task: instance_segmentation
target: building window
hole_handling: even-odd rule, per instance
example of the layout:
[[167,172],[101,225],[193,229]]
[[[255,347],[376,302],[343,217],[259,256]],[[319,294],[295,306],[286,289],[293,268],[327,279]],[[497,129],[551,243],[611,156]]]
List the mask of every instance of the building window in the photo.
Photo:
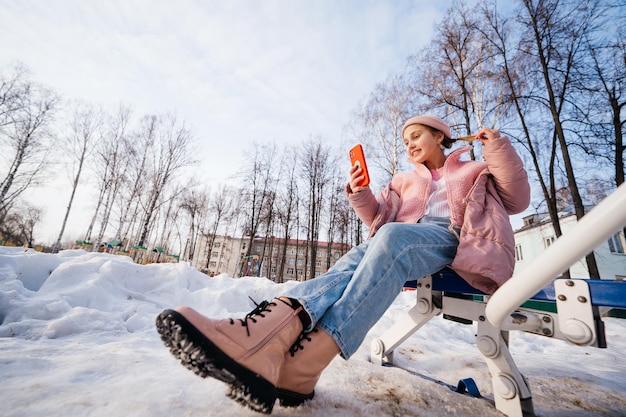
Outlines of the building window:
[[515,245],[515,255],[516,261],[522,261],[523,259],[522,247],[518,244],[519,245]]
[[212,251],[212,258],[217,258],[219,256],[219,252],[218,251],[214,251],[213,253]]
[[534,214],[533,215],[527,216],[523,218],[524,227],[529,227],[531,226],[535,223],[536,219],[537,216]]
[[287,270],[287,274],[289,275],[293,275],[294,273],[294,269],[292,268],[288,268]]
[[624,240],[624,235],[623,231],[620,231],[620,232],[612,236],[608,241],[609,246],[610,250],[611,253],[620,254],[625,254],[624,245],[625,247]]
[[220,242],[216,242],[215,244],[214,242],[214,247],[216,248],[220,248],[221,244]]
[[549,237],[544,237],[543,242],[544,240],[544,247],[547,248],[553,244],[555,240],[555,236],[551,236]]

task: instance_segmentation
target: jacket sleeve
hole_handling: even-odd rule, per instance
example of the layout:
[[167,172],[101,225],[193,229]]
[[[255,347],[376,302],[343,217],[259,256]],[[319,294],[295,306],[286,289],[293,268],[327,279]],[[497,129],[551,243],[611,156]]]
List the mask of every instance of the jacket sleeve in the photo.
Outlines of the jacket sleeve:
[[379,203],[371,191],[369,187],[356,193],[353,193],[348,185],[345,189],[348,200],[358,217],[363,221],[366,226],[370,227],[376,216],[379,210]]
[[527,173],[519,156],[508,138],[503,136],[493,141],[488,142],[483,149],[483,152],[489,171],[493,177],[498,194],[501,198],[505,209],[509,215],[522,213],[528,206],[530,202],[530,187]]

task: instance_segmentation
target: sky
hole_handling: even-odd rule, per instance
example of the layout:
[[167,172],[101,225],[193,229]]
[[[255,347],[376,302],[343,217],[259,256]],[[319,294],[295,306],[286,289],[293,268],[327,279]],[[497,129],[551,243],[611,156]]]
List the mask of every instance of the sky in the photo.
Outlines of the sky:
[[[322,1],[283,0],[177,1],[120,0],[94,1],[49,0],[0,0],[0,68],[6,69],[20,61],[31,71],[32,79],[48,86],[68,100],[79,99],[114,110],[121,105],[131,106],[135,116],[173,112],[190,127],[198,144],[198,179],[212,186],[226,181],[244,164],[243,153],[253,142],[286,144],[297,143],[312,137],[335,143],[344,140],[343,131],[358,103],[366,98],[378,83],[405,68],[407,57],[416,52],[430,40],[435,22],[440,20],[452,1],[405,0],[391,1],[364,0]],[[52,244],[58,235],[70,192],[68,176],[59,174],[45,189],[33,190],[26,195],[32,203],[45,208],[46,214],[36,234],[39,239]],[[91,184],[80,186],[65,237],[78,238],[85,231],[92,211],[95,192]]]
[[[3,387],[0,391],[0,414],[4,417],[111,417],[229,416],[256,417],[262,415],[242,407],[226,397],[227,386],[216,380],[200,378],[179,364],[162,343],[155,328],[155,318],[162,310],[185,304],[212,318],[242,318],[254,308],[250,296],[258,302],[278,296],[297,283],[276,284],[267,279],[250,277],[234,279],[224,274],[210,278],[185,263],[137,265],[128,257],[72,249],[53,254],[0,246],[0,373]],[[368,334],[363,344],[348,361],[336,357],[320,377],[314,400],[292,410],[275,405],[272,416],[289,417],[419,416],[424,417],[495,417],[504,415],[494,408],[490,372],[476,345],[476,324],[464,325],[436,316],[396,348],[394,359],[400,368],[382,367],[369,363],[370,345],[416,304],[415,292],[402,292]],[[604,318],[608,348],[580,347],[564,341],[517,331],[510,332],[510,351],[521,373],[530,383],[535,413],[543,417],[624,416],[626,384],[626,319]],[[483,399],[460,395],[434,380],[454,385],[462,378],[474,378]]]

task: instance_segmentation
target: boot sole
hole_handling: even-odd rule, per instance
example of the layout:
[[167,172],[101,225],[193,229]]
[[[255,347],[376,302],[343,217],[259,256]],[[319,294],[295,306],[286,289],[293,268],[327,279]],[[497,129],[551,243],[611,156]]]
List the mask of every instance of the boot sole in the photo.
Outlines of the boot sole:
[[180,360],[181,364],[202,378],[211,377],[231,385],[227,396],[255,411],[267,414],[271,413],[277,397],[277,388],[264,378],[239,364],[227,355],[200,332],[181,314],[173,310],[165,310],[156,318],[156,326],[162,340],[173,356]]
[[297,407],[301,405],[305,402],[314,398],[315,390],[309,394],[301,394],[296,392],[278,388],[277,391],[277,397],[281,406],[284,407]]

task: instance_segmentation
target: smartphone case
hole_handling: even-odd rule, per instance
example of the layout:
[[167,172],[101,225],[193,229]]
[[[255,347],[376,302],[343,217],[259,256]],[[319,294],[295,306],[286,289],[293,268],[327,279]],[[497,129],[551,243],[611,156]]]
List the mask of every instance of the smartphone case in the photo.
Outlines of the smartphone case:
[[363,171],[364,179],[357,186],[366,186],[370,184],[370,179],[368,170],[362,146],[361,144],[357,144],[357,145],[350,149],[349,153],[351,164],[354,165],[359,164]]

